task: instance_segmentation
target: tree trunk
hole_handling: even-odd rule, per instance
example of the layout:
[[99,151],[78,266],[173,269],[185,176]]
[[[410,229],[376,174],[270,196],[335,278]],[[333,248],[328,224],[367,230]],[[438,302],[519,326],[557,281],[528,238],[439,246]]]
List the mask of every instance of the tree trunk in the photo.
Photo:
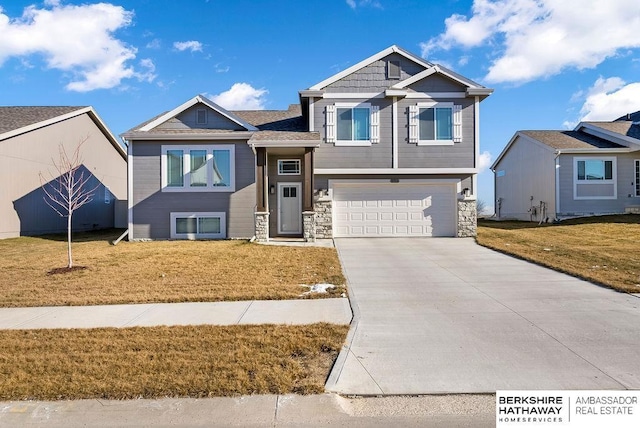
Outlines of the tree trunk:
[[72,254],[71,246],[72,232],[72,218],[71,213],[69,213],[68,218],[67,226],[68,230],[67,232],[68,244],[68,268],[72,268],[73,267]]

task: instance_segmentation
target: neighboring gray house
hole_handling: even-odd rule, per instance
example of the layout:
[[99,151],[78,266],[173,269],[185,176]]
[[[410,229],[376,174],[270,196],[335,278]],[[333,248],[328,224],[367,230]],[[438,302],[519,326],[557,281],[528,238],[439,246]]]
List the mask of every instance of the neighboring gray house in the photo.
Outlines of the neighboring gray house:
[[120,227],[126,227],[126,172],[126,152],[100,119],[92,107],[0,107],[0,206],[0,238],[66,232],[67,220],[59,216],[44,202],[39,173],[48,179],[55,170],[51,161],[59,159],[59,144],[62,143],[71,154],[80,140],[88,137],[82,149],[83,167],[94,175],[93,186],[100,184],[93,201],[78,210],[73,217],[73,231],[113,227],[117,221],[116,206],[121,207]]
[[544,221],[576,216],[632,212],[640,211],[640,111],[609,122],[581,122],[573,131],[517,131],[491,167],[495,175],[496,217],[503,219],[515,219],[537,221]]
[[256,238],[262,241],[275,237],[301,237],[307,240],[336,237],[435,236],[473,236],[476,228],[476,181],[479,147],[479,105],[493,91],[442,67],[432,64],[396,46],[392,46],[299,93],[300,103],[284,111],[228,111],[202,96],[197,96],[178,107],[122,134],[129,146],[129,237],[135,239]]

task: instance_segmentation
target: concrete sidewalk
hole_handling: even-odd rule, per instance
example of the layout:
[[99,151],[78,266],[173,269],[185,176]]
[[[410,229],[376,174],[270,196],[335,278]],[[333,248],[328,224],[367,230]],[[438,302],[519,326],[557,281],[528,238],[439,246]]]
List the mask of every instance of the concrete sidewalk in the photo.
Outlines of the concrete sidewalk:
[[349,427],[387,427],[391,426],[414,427],[434,426],[457,427],[490,427],[495,425],[495,397],[491,395],[469,395],[367,398],[350,399],[331,394],[309,396],[289,395],[265,395],[207,399],[171,398],[152,400],[103,400],[0,402],[0,427],[20,427],[37,426],[60,427],[117,427],[172,426],[209,427],[213,426],[236,427],[342,426]]
[[220,302],[198,303],[168,303],[86,306],[37,307],[27,308],[0,308],[0,329],[36,329],[152,326],[165,325],[204,325],[267,324],[309,324],[323,322],[338,324],[349,324],[352,316],[348,298],[329,298],[323,299]]

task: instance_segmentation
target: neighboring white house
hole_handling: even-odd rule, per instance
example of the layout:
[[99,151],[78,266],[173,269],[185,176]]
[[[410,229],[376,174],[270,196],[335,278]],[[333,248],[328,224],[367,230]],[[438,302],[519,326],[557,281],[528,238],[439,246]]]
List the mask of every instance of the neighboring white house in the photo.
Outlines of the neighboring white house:
[[0,209],[0,238],[66,232],[66,219],[58,215],[45,202],[39,176],[41,172],[46,179],[55,171],[52,161],[59,159],[59,146],[61,142],[70,154],[82,139],[87,138],[82,148],[83,167],[94,176],[90,185],[99,185],[93,201],[80,208],[73,216],[73,229],[77,231],[115,227],[126,227],[127,167],[126,152],[95,112],[92,107],[0,107]]
[[573,131],[517,131],[491,167],[495,175],[495,197],[496,217],[503,219],[513,219],[537,221],[546,221],[567,217],[632,212],[640,209],[640,111],[609,122],[581,122]]

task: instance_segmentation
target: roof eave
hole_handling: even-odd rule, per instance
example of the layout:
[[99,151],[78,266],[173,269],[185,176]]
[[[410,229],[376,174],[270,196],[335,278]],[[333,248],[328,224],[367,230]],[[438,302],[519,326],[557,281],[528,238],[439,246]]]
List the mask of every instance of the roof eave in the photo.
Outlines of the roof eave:
[[128,141],[149,140],[161,140],[165,141],[172,140],[248,140],[253,135],[254,131],[236,131],[233,133],[219,133],[214,134],[210,133],[171,134],[163,133],[156,133],[129,132],[121,134],[122,138]]
[[267,148],[286,147],[312,147],[316,148],[320,146],[321,142],[320,140],[266,140],[262,141],[248,141],[248,144],[252,147],[263,147]]

